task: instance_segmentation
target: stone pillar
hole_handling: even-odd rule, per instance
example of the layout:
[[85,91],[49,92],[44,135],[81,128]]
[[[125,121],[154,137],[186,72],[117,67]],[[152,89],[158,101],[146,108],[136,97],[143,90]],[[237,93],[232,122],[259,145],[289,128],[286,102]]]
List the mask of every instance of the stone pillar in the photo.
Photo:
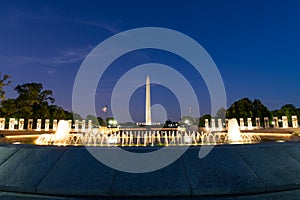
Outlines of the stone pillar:
[[28,124],[27,128],[28,130],[32,130],[33,128],[33,119],[28,119]]
[[37,119],[37,122],[36,131],[41,131],[42,120],[41,119]]
[[211,119],[211,126],[212,130],[216,130],[216,128],[215,119]]
[[82,120],[82,125],[81,129],[84,133],[85,129],[85,120]]
[[252,119],[251,118],[247,118],[248,130],[252,130],[253,128],[252,123]]
[[92,120],[88,120],[88,130],[91,130],[92,128]]
[[68,126],[70,132],[72,129],[72,120],[68,120]]
[[14,130],[15,128],[14,129],[15,123],[15,118],[10,118],[9,121],[9,130]]
[[20,119],[19,120],[18,129],[20,130],[24,130],[24,119],[22,118]]
[[279,126],[278,117],[273,117],[273,122],[274,128],[279,128]]
[[256,129],[260,129],[260,118],[256,118]]
[[50,124],[50,120],[48,119],[46,119],[45,122],[45,131],[49,131]]
[[245,129],[244,120],[245,119],[241,118],[239,119],[240,123],[240,129],[243,130]]
[[205,119],[205,128],[208,129],[209,127],[209,123],[208,119]]
[[222,119],[218,119],[218,127],[219,131],[222,131],[223,129]]
[[4,130],[5,128],[5,118],[0,118],[0,130]]
[[79,128],[79,120],[75,120],[75,131],[78,132]]
[[289,127],[288,124],[288,120],[287,116],[282,116],[282,128],[288,128]]
[[292,127],[294,128],[298,128],[298,119],[296,115],[295,115],[293,116],[292,117]]
[[269,122],[269,118],[268,117],[264,117],[264,126],[265,128],[269,128],[270,127]]
[[53,121],[53,125],[52,130],[55,131],[57,130],[57,123],[58,125],[57,119],[54,119]]

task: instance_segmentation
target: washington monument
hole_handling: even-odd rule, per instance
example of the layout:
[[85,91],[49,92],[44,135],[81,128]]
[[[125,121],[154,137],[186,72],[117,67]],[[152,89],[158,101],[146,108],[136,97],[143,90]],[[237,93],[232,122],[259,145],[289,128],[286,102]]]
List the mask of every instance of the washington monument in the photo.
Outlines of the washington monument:
[[151,112],[151,102],[150,87],[150,80],[149,75],[147,75],[146,80],[146,99],[145,114],[145,125],[152,125]]

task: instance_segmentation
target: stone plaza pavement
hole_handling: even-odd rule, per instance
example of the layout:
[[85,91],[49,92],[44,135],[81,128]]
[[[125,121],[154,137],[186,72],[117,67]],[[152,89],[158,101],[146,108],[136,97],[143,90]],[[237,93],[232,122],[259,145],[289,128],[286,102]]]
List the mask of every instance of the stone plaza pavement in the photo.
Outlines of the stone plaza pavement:
[[[199,159],[198,155],[200,146],[192,146],[176,161],[170,165],[157,171],[146,173],[136,174],[121,172],[108,167],[97,160],[83,147],[68,147],[0,144],[0,199],[41,199],[45,200],[52,199],[172,199],[265,199],[300,199],[300,142],[277,143],[276,142],[246,145],[224,145],[216,146],[205,158]],[[129,151],[144,152],[156,147],[132,147]],[[106,151],[112,151],[113,147],[94,147]],[[168,147],[172,152],[172,148],[181,148],[179,147]]]

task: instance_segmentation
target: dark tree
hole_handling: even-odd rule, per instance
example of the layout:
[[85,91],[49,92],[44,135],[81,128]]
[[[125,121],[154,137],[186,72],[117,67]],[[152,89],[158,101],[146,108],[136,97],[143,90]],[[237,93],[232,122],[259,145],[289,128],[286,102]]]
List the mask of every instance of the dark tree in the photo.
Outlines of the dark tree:
[[222,107],[217,111],[216,116],[216,118],[219,119],[225,119],[226,115],[226,109],[223,107]]
[[233,103],[229,109],[228,109],[226,113],[226,117],[230,119],[231,118],[235,118],[239,119],[240,118],[244,118],[253,117],[253,112],[252,103],[248,98],[244,98],[242,99],[237,101]]
[[101,117],[97,117],[98,122],[100,126],[105,126],[106,124],[105,119],[104,121]]
[[[242,118],[246,119],[247,118],[254,118],[259,117],[261,122],[259,123],[263,124],[264,122],[264,117],[271,117],[271,114],[267,107],[258,99],[255,99],[253,102],[247,98],[243,98],[243,99],[237,101],[233,103],[226,113],[226,117],[230,119],[231,118],[235,118],[237,119]],[[254,126],[255,125],[255,121],[253,121]]]
[[297,108],[292,104],[285,104],[287,105],[283,105],[280,110],[276,110],[272,111],[272,116],[275,117],[279,117],[281,118],[283,116],[287,116],[289,125],[290,127],[292,124],[292,119],[291,119],[293,115],[296,115],[298,118],[299,120],[300,114]]
[[199,127],[205,127],[205,119],[208,119],[210,121],[212,117],[211,116],[210,114],[207,114],[203,115],[201,118],[200,116],[199,123]]
[[166,128],[177,128],[178,126],[178,122],[173,122],[173,121],[169,119],[167,120],[166,120],[163,127]]
[[3,101],[3,105],[2,112],[4,112],[6,117],[12,116],[21,117],[27,116],[29,118],[46,118],[50,117],[49,108],[48,110],[49,102],[53,104],[55,100],[52,96],[53,94],[51,90],[43,90],[42,84],[38,83],[27,83],[22,85],[18,85],[15,89],[19,95],[16,99],[10,99]]
[[253,111],[253,117],[259,117],[260,119],[260,124],[264,124],[264,117],[268,117],[269,118],[271,117],[271,113],[266,106],[262,104],[262,103],[259,99],[255,99],[252,103]]
[[4,87],[10,85],[11,83],[10,79],[9,81],[10,76],[6,75],[5,74],[2,78],[2,75],[0,71],[0,104],[2,100],[5,99],[5,92]]

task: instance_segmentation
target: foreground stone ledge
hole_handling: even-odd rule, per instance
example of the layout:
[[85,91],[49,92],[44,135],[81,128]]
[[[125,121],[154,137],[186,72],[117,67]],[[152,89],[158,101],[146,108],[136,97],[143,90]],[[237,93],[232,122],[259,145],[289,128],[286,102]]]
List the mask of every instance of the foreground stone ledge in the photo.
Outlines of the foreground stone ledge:
[[[90,197],[104,198],[137,198],[156,197],[160,199],[170,197],[204,199],[267,199],[278,196],[282,199],[298,199],[300,188],[300,142],[287,142],[285,143],[266,143],[247,145],[231,145],[215,146],[211,152],[203,159],[198,158],[200,147],[190,147],[181,158],[165,168],[154,172],[139,174],[126,173],[114,170],[99,162],[83,147],[67,147],[0,144],[0,151],[0,195],[1,199],[8,199],[15,195],[16,198],[27,199],[26,195],[31,195],[35,198],[53,198],[60,197],[64,199],[84,199]],[[149,151],[149,147],[140,148],[134,147],[129,150],[140,153]],[[114,151],[108,147],[98,147],[103,151]],[[168,147],[172,149],[177,147]]]

